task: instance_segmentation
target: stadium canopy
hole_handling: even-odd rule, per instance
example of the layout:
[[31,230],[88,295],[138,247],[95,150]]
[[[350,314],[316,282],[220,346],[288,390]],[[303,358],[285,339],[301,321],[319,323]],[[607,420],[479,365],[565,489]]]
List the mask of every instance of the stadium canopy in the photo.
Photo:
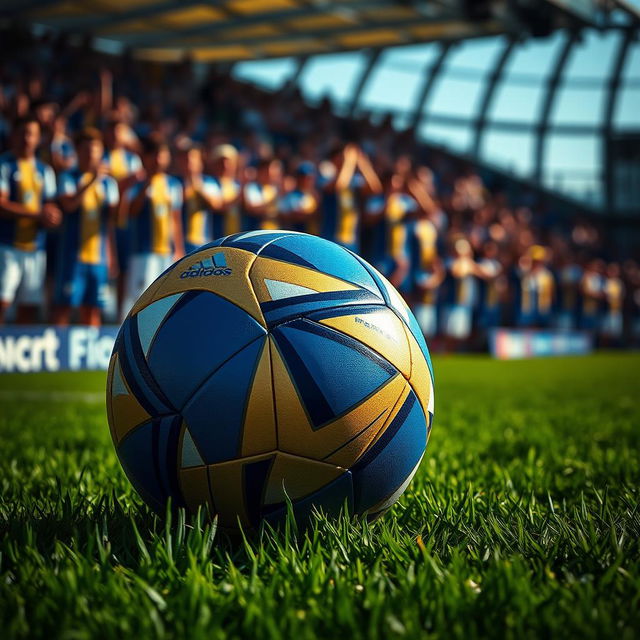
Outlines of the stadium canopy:
[[[0,5],[0,17],[28,22],[95,36],[135,51],[137,56],[162,61],[178,60],[187,53],[195,60],[207,62],[303,55],[440,40],[457,40],[508,32],[540,34],[564,26],[597,23],[600,19],[597,0],[424,0],[195,0],[4,0]],[[634,13],[633,6],[625,0],[614,2]]]

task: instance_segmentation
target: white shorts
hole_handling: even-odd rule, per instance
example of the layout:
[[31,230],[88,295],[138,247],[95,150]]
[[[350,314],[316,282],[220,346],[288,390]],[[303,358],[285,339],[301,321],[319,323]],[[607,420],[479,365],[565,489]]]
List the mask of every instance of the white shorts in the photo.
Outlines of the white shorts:
[[0,301],[10,304],[14,302],[20,304],[38,306],[42,304],[44,299],[44,287],[46,263],[46,254],[44,250],[26,251],[5,245],[0,245]]
[[130,257],[127,276],[126,285],[126,292],[122,312],[124,318],[143,292],[168,268],[173,264],[173,260],[172,256],[165,256],[154,254],[136,254]]
[[447,309],[445,313],[444,330],[447,336],[462,340],[468,338],[471,332],[472,318],[472,308],[461,306],[452,306]]
[[437,313],[436,306],[431,304],[416,304],[414,310],[415,315],[419,325],[425,337],[432,337],[436,334],[437,326]]

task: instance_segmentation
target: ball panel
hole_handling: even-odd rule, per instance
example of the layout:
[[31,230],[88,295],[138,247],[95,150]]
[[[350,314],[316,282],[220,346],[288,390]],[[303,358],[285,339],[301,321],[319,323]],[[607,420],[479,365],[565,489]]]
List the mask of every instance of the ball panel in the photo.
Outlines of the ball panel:
[[336,466],[283,453],[278,451],[256,456],[210,465],[208,471],[214,509],[219,519],[219,525],[228,530],[238,530],[238,523],[244,528],[255,528],[265,516],[270,516],[271,522],[279,521],[286,513],[287,496],[293,504],[294,514],[299,515],[299,503],[305,510],[304,500],[313,497],[317,506],[332,510],[351,499],[352,492],[349,472]]
[[[359,341],[375,351],[392,364],[408,378],[411,372],[411,358],[405,330],[401,321],[391,310],[386,307],[369,306],[360,308],[355,312],[348,308],[329,311],[316,318],[319,323],[330,327]],[[309,319],[316,319],[312,314]]]
[[165,417],[144,423],[131,431],[123,438],[117,448],[117,453],[124,470],[135,488],[156,511],[162,512],[169,497],[173,500],[174,505],[180,506],[182,502],[178,484],[177,471],[178,445],[182,421],[179,416],[165,416]]
[[132,392],[123,375],[117,354],[115,354],[111,363],[108,376],[107,399],[108,417],[113,440],[117,445],[123,437],[136,426],[150,420],[151,416],[140,404]]
[[139,337],[144,355],[147,356],[152,342],[160,326],[171,310],[185,293],[178,293],[158,300],[143,309],[136,315],[136,319]]
[[302,318],[280,326],[272,332],[280,354],[283,358],[292,381],[311,421],[314,431],[321,428],[362,401],[396,374],[397,370],[376,353],[361,343],[337,331]]
[[[346,471],[331,482],[312,494],[293,503],[293,513],[296,521],[303,524],[309,522],[314,511],[319,510],[330,517],[337,517],[345,506],[350,514],[353,510],[353,485],[350,471]],[[263,518],[272,524],[277,524],[283,522],[287,514],[286,504],[279,508],[272,508],[263,510]]]
[[270,244],[275,240],[293,232],[274,230],[254,230],[256,231],[243,232],[231,235],[224,238],[221,242],[221,246],[226,246],[243,249],[255,253],[260,253],[266,245]]
[[272,292],[278,290],[264,281],[281,282],[309,289],[308,294],[342,291],[356,291],[361,288],[348,282],[309,268],[259,256],[254,262],[250,270],[250,279],[258,300],[260,304],[285,298],[298,297],[294,295],[278,295],[274,296]]
[[368,290],[368,291],[380,298],[380,293],[371,275],[351,253],[334,243],[318,237],[301,233],[290,233],[265,246],[259,254],[264,257],[271,257],[288,262],[289,261],[315,269],[320,272],[330,275]]
[[425,454],[422,455],[411,472],[404,482],[391,495],[370,508],[367,513],[369,520],[373,520],[379,517],[387,511],[402,495],[412,480],[420,465]]
[[183,428],[179,446],[180,454],[180,467],[183,469],[187,468],[204,466],[204,460],[185,422],[183,422]]
[[263,317],[249,281],[249,270],[256,256],[252,253],[238,249],[218,247],[207,249],[201,249],[181,259],[147,289],[133,307],[129,315],[134,315],[155,300],[186,291],[210,291],[231,302],[245,311],[259,323],[264,324]]
[[407,327],[406,332],[411,354],[412,367],[409,382],[421,405],[424,413],[427,419],[427,425],[429,429],[431,425],[431,418],[434,412],[434,401],[433,384],[431,370],[416,339],[411,331]]
[[232,459],[240,455],[243,425],[253,377],[266,340],[262,337],[253,341],[230,358],[203,382],[182,410],[182,414],[197,448],[206,464],[210,464]]
[[397,412],[397,407],[401,406],[403,398],[409,393],[409,386],[401,374],[397,374],[386,384],[351,411],[317,433],[323,437],[323,441],[313,448],[317,455],[321,455],[323,460],[350,469],[384,431]]
[[363,289],[358,290],[329,292],[302,296],[263,303],[261,307],[267,324],[270,329],[289,320],[305,316],[322,309],[331,309],[346,306],[371,304],[375,305],[379,304],[379,300],[369,292]]
[[205,379],[225,361],[251,341],[265,334],[265,329],[240,308],[225,299],[207,291],[193,291],[185,294],[172,310],[157,332],[147,358],[151,372],[174,406],[182,407],[191,395]]
[[424,358],[428,364],[430,375],[433,382],[433,368],[428,348],[421,329],[413,314],[403,299],[396,290],[383,275],[356,254],[352,254],[369,272],[376,282],[388,306],[396,312],[406,325],[418,344]]
[[357,513],[363,513],[395,492],[397,488],[403,484],[424,453],[426,442],[425,416],[414,393],[410,392],[394,419],[380,437],[351,469],[354,486],[355,509]]
[[271,507],[285,503],[287,496],[293,502],[311,494],[328,484],[343,474],[346,470],[333,465],[279,452],[276,455],[268,476],[263,502],[264,507]]
[[119,360],[125,378],[133,394],[146,411],[153,417],[173,413],[177,411],[158,385],[150,370],[143,352],[137,329],[135,318],[128,317],[124,322],[120,330],[116,345]]
[[198,508],[206,509],[209,514],[214,514],[214,510],[209,489],[208,470],[206,466],[199,467],[183,468],[178,471],[180,491],[184,501],[189,511],[194,514],[198,512]]
[[239,525],[246,529],[255,526],[269,468],[276,454],[272,452],[267,454],[215,464],[208,467],[209,481],[215,513],[218,517],[219,525],[226,529],[237,530]]
[[277,444],[276,421],[272,380],[271,363],[271,341],[265,338],[249,391],[244,416],[240,454],[243,457],[255,455],[276,449]]

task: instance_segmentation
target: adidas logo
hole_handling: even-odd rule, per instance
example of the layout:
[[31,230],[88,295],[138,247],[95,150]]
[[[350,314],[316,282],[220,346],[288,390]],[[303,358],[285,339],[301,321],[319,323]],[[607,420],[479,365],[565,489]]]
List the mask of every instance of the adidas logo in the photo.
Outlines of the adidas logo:
[[193,264],[186,270],[181,273],[180,278],[215,276],[227,276],[232,273],[232,269],[227,265],[225,257],[223,253],[217,253],[203,259]]

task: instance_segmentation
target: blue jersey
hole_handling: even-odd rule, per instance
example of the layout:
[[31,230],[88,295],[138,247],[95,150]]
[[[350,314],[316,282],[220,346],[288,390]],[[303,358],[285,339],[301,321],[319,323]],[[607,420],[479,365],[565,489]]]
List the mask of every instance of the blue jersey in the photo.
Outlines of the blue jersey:
[[141,160],[137,154],[125,149],[115,149],[105,152],[103,160],[107,166],[112,177],[118,181],[128,177],[142,168]]
[[319,184],[321,192],[321,236],[351,249],[357,252],[359,245],[359,231],[360,217],[357,200],[358,189],[361,185],[361,179],[355,175],[348,187],[339,190],[331,191],[322,190],[323,185],[326,184],[326,180],[321,180]]
[[[86,264],[107,264],[107,251],[109,212],[110,208],[117,205],[119,198],[117,183],[110,176],[105,176],[93,182],[83,193],[81,205],[73,212],[65,213],[60,233],[60,260],[67,262],[78,262]],[[59,181],[59,190],[61,195],[73,196],[92,176],[75,169],[61,174]]]
[[[131,218],[131,254],[154,254],[166,256],[170,256],[174,250],[173,239],[176,230],[173,227],[174,220],[173,212],[182,210],[182,183],[176,178],[166,174],[156,174],[151,178],[151,182],[147,187],[141,211],[137,216]],[[128,198],[131,203],[140,192],[143,183],[138,183],[131,188]]]
[[[0,162],[0,193],[11,201],[20,203],[35,214],[41,210],[44,203],[54,199],[56,195],[56,184],[55,175],[51,167],[37,159],[18,159],[12,154],[5,154]],[[35,218],[21,217],[7,218],[0,215],[0,244],[14,247],[26,251],[35,251],[44,247],[45,237],[45,232]]]
[[480,280],[480,306],[483,311],[497,309],[500,304],[497,279],[502,272],[502,268],[500,262],[494,259],[488,258],[482,258],[478,263],[488,275],[491,276],[488,280]]
[[534,271],[518,269],[517,273],[520,281],[519,292],[519,315],[522,323],[535,322],[541,318],[545,318],[552,312],[555,295],[555,278],[549,269],[544,267]]
[[60,156],[64,160],[73,160],[71,167],[76,164],[76,152],[72,141],[65,136],[62,137],[54,138],[51,142],[50,148],[52,157],[56,155]]
[[[319,235],[319,227],[317,215],[318,202],[316,196],[310,192],[305,192],[299,189],[296,189],[285,194],[281,201],[280,210],[284,221],[287,228],[294,231],[307,233],[315,235]],[[294,222],[290,219],[293,212],[305,215],[305,219]]]
[[[185,238],[185,246],[187,251],[191,251],[213,240],[213,212],[205,201],[195,190],[192,185],[186,186],[181,181],[183,192],[183,198],[182,215]],[[220,190],[218,182],[212,176],[202,175],[202,190],[208,197],[215,197],[220,195]]]
[[372,216],[376,215],[380,216],[373,228],[372,241],[372,258],[375,262],[387,259],[398,260],[401,256],[408,257],[408,235],[407,216],[417,210],[417,204],[413,198],[407,194],[395,193],[386,197],[382,195],[377,195],[370,198],[367,204],[366,213]]
[[215,178],[219,187],[223,203],[234,202],[225,208],[224,211],[218,212],[214,215],[213,224],[213,234],[214,238],[218,238],[237,233],[241,231],[241,219],[240,204],[237,200],[241,187],[239,182],[233,178],[225,177]]
[[560,269],[558,278],[559,290],[558,292],[560,307],[562,311],[570,313],[575,313],[579,310],[580,298],[580,282],[582,278],[582,270],[578,264],[568,264]]
[[[408,223],[408,248],[410,263],[410,288],[419,288],[420,284],[432,275],[438,260],[438,233],[435,226],[430,220],[423,218]],[[429,290],[420,290],[420,297],[423,304],[434,304],[437,299],[437,292],[434,288]]]

